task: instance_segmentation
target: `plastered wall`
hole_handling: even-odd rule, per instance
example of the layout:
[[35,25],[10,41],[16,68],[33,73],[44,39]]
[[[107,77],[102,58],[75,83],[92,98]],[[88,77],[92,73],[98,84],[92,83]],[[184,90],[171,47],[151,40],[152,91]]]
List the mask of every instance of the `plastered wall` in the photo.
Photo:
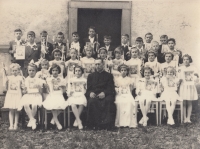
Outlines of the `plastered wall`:
[[[188,53],[192,55],[195,63],[196,63],[200,69],[200,64],[197,63],[198,59],[200,56],[199,48],[200,46],[200,10],[199,8],[200,4],[200,0],[194,0],[190,1],[186,0],[178,0],[174,1],[170,0],[133,0],[132,3],[132,16],[131,18],[132,22],[131,29],[132,39],[132,43],[134,43],[135,38],[139,36],[144,37],[145,33],[152,32],[154,36],[154,40],[159,41],[159,35],[165,34],[176,39],[178,48],[184,51],[184,53]],[[68,0],[0,0],[0,45],[8,44],[9,41],[13,39],[13,30],[16,28],[21,28],[24,33],[23,39],[26,37],[26,31],[32,30],[36,32],[37,40],[39,36],[40,31],[47,30],[49,34],[49,40],[52,41],[52,36],[56,34],[58,31],[62,31],[66,36],[68,33]]]

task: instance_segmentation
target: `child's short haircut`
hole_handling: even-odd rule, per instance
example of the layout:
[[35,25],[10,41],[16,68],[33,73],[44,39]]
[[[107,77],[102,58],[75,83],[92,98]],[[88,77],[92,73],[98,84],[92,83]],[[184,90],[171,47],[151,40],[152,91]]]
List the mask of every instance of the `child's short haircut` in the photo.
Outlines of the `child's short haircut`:
[[151,35],[153,38],[153,34],[149,32],[145,34],[145,38],[147,35]]
[[92,29],[96,32],[96,28],[94,26],[90,26],[88,29],[88,32],[91,28]]
[[193,61],[191,56],[187,54],[186,54],[182,56],[182,58],[187,57],[188,57],[190,63],[194,62]]
[[143,39],[141,37],[137,37],[135,41],[138,42],[143,42]]
[[45,64],[43,63],[49,64],[49,61],[45,59],[42,59],[40,63],[41,64]]
[[74,73],[75,75],[75,70],[76,68],[80,68],[80,69],[83,75],[84,71],[84,69],[80,66],[79,65],[75,65],[74,69]]
[[111,36],[106,35],[105,34],[104,39],[108,39],[111,40]]
[[64,38],[64,34],[62,32],[58,32],[57,35],[63,35]]
[[167,38],[168,40],[168,36],[166,35],[161,35],[160,38]]
[[151,68],[147,66],[148,67],[144,67],[141,71],[142,73],[142,77],[144,77],[144,74],[145,70],[150,70],[152,76],[153,74],[154,76],[154,71],[151,69],[153,68]]
[[171,39],[168,39],[167,43],[170,41],[174,42],[175,45],[176,43],[176,42],[174,38],[169,38]]
[[15,29],[14,32],[21,32],[22,34],[22,30],[20,29]]
[[30,35],[35,37],[35,32],[31,31],[30,30],[27,34],[27,36]]
[[78,35],[79,36],[78,32],[73,32],[72,35]]
[[129,40],[129,35],[127,34],[123,34],[120,36],[124,36],[128,38]]
[[52,74],[52,70],[55,68],[59,69],[58,70],[58,74],[62,73],[61,72],[61,69],[59,65],[55,64],[53,64],[50,69],[49,72],[51,74]]
[[47,31],[42,31],[40,34],[40,36],[44,35],[48,35]]
[[166,52],[164,55],[170,54],[172,56],[172,60],[174,58],[174,54],[171,52]]
[[116,54],[117,52],[122,54],[122,48],[121,47],[117,47],[116,49],[115,47],[114,54]]
[[107,51],[105,47],[101,47],[99,50],[99,54],[101,51],[105,51],[107,54]]
[[60,50],[56,48],[56,50],[55,48],[52,52],[52,56],[54,59],[54,53],[57,52],[59,52],[62,56],[62,54],[61,50]]

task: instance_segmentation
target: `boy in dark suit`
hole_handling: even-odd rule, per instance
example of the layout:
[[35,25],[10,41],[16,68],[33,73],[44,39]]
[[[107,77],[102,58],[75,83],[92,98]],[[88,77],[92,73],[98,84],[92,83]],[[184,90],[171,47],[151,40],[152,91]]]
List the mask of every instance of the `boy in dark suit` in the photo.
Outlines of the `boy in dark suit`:
[[48,35],[47,31],[43,31],[40,33],[41,41],[37,43],[38,49],[39,50],[41,55],[39,56],[46,59],[49,60],[47,61],[52,60],[52,56],[53,46],[49,41],[48,43]]
[[[89,36],[83,40],[84,42],[84,46],[86,46],[88,42],[93,48],[93,53],[92,57],[95,58],[97,57],[97,51],[99,48],[99,44],[97,40],[98,40],[96,35],[96,31],[95,27],[91,26],[88,28],[88,34]],[[84,49],[83,52],[84,55],[82,56],[85,56],[85,51]]]
[[69,60],[70,58],[66,56],[66,52],[67,48],[66,47],[66,43],[63,42],[63,41],[65,38],[63,33],[62,32],[58,32],[56,38],[56,40],[53,44],[53,49],[57,49],[61,50],[63,55],[62,58],[63,61]]
[[78,32],[73,32],[72,35],[72,41],[69,46],[71,48],[72,48],[76,49],[79,53],[79,58],[83,56],[81,55],[85,55],[83,53],[83,49],[84,45],[79,41],[80,38]]
[[124,60],[128,61],[131,57],[130,54],[130,50],[128,49],[132,46],[129,45],[129,35],[127,34],[123,34],[121,37],[121,46],[123,53]]
[[145,41],[147,42],[144,43],[144,47],[147,51],[151,49],[151,42],[153,39],[153,34],[151,33],[146,33],[145,36]]
[[36,43],[35,42],[35,33],[33,31],[29,31],[27,34],[27,43],[25,47],[25,59],[23,60],[23,64],[22,68],[23,76],[26,77],[28,76],[28,72],[27,69],[28,65],[32,59],[35,62],[39,60],[40,58],[40,52]]
[[112,41],[111,36],[109,36],[105,35],[104,38],[103,43],[104,41],[104,46],[101,47],[105,47],[107,51],[108,59],[110,60],[114,59],[114,48],[111,44]]
[[14,63],[18,63],[22,68],[23,62],[23,60],[16,60],[15,56],[16,50],[16,46],[18,45],[22,45],[22,46],[26,44],[26,43],[25,41],[21,39],[22,35],[23,35],[21,29],[18,29],[14,30],[14,32],[15,40],[10,41],[9,44],[9,52],[11,55],[11,62]]

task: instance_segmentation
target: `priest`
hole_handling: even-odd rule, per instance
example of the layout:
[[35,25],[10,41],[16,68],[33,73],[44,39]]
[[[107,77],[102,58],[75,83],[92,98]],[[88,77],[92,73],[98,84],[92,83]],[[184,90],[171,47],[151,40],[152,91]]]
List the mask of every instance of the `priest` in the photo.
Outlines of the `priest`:
[[95,67],[96,71],[93,73],[89,74],[87,81],[87,88],[86,95],[88,103],[87,106],[87,126],[90,128],[95,129],[99,129],[103,128],[106,129],[110,129],[114,128],[115,116],[116,110],[114,102],[115,98],[115,90],[113,78],[113,75],[109,73],[104,70],[104,61],[100,59],[96,59],[95,62]]

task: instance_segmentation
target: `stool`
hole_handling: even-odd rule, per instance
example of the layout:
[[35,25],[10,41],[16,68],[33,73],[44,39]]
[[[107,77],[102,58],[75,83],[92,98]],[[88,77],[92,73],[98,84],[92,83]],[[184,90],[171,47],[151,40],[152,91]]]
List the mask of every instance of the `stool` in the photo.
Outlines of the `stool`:
[[[159,99],[155,99],[151,101],[151,109],[157,110],[156,111],[156,123],[158,126],[159,122],[159,118],[158,113],[159,109],[158,111],[159,107],[159,104],[157,103],[161,101]],[[135,106],[138,107],[139,103],[139,102],[136,98],[135,102]],[[139,108],[135,108],[136,112],[135,110],[136,114],[138,109]],[[136,115],[136,121],[137,119],[137,114]]]
[[[181,100],[177,100],[176,105],[179,105],[179,108],[176,108],[175,106],[175,110],[179,110],[181,114],[181,123],[183,123],[183,101]],[[160,101],[160,110],[159,114],[160,112],[159,124],[161,124],[162,115],[162,111],[165,110],[166,110],[166,105],[165,101]],[[178,114],[178,120],[179,118],[179,112]],[[164,108],[163,106],[164,104]]]

